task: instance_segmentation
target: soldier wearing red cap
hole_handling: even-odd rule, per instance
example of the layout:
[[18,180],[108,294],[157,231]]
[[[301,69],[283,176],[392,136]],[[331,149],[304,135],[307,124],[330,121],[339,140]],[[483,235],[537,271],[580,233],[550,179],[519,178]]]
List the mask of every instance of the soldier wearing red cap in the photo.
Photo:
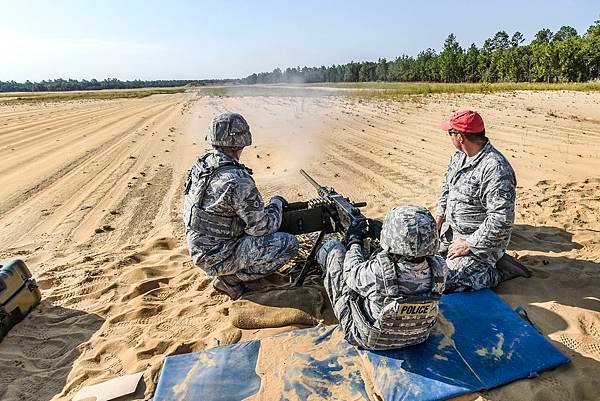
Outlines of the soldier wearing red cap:
[[438,204],[436,219],[442,242],[441,252],[447,252],[448,275],[446,289],[450,291],[476,290],[495,287],[500,281],[500,275],[496,268],[496,263],[503,255],[508,245],[514,221],[516,178],[510,163],[491,143],[485,135],[485,128],[483,120],[477,112],[465,109],[457,112],[440,126],[447,131],[457,152],[451,157]]

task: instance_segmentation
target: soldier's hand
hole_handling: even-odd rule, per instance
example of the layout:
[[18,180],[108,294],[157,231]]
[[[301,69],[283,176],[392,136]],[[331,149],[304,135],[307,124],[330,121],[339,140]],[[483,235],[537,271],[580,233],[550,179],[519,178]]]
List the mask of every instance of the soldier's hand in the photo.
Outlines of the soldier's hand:
[[288,204],[287,200],[282,196],[278,195],[275,196],[270,199],[270,203],[273,203],[274,200],[281,202],[282,208],[285,208]]
[[437,216],[436,219],[436,224],[438,232],[439,233],[443,224],[445,221],[445,217],[443,216]]
[[349,247],[353,244],[362,244],[364,236],[364,232],[367,226],[367,222],[364,218],[359,220],[354,220],[346,232],[345,238],[347,247]]
[[470,249],[468,245],[464,239],[458,239],[453,241],[450,245],[448,249],[448,253],[447,258],[452,259],[462,256],[466,256],[470,253]]

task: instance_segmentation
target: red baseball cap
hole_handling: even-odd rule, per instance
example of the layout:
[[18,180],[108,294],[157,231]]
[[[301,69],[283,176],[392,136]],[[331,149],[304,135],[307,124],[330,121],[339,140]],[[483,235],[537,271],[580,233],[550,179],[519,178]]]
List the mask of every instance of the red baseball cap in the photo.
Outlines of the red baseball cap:
[[485,130],[483,119],[481,117],[477,112],[467,109],[461,109],[454,114],[449,120],[445,121],[441,124],[441,128],[445,131],[448,131],[452,129],[467,133],[479,133]]

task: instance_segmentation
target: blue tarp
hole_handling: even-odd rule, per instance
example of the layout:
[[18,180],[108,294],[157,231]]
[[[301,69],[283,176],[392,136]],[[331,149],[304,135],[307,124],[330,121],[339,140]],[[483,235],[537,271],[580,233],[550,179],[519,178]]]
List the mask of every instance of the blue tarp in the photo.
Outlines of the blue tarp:
[[[417,400],[441,400],[484,389],[488,389],[520,379],[534,376],[541,372],[569,362],[566,357],[518,315],[492,291],[483,291],[447,295],[442,298],[441,310],[443,315],[426,343],[396,351],[372,352],[359,349],[345,342],[336,326],[299,330],[262,340],[211,349],[203,352],[167,357],[164,364],[154,398],[155,401],[177,400],[240,401],[247,398],[271,400],[275,392],[279,400],[303,400],[319,398],[323,399],[354,400],[368,399],[368,392],[376,392],[384,401]],[[272,355],[259,363],[260,355]]]

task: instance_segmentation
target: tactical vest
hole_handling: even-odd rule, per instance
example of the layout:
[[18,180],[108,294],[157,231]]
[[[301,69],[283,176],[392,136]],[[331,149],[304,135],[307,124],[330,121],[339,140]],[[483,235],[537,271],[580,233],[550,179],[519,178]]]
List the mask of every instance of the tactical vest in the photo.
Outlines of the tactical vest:
[[400,293],[395,265],[385,252],[380,252],[376,257],[382,269],[386,296],[381,314],[375,322],[370,322],[363,308],[362,300],[355,298],[350,301],[351,310],[357,336],[363,347],[370,350],[380,350],[400,348],[421,343],[427,339],[431,330],[436,323],[439,310],[439,301],[444,290],[445,279],[444,264],[433,257],[426,258],[430,269],[431,281],[431,290],[427,293],[416,295],[405,295]]
[[237,238],[243,234],[245,226],[245,222],[235,214],[231,215],[219,215],[202,210],[202,205],[209,183],[216,173],[228,170],[243,169],[252,172],[242,164],[232,161],[223,161],[215,166],[207,166],[206,159],[210,153],[201,157],[194,165],[189,173],[185,184],[184,197],[184,211],[183,218],[186,229],[190,229],[195,231],[201,235],[213,238],[219,240],[227,240]]

